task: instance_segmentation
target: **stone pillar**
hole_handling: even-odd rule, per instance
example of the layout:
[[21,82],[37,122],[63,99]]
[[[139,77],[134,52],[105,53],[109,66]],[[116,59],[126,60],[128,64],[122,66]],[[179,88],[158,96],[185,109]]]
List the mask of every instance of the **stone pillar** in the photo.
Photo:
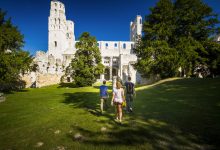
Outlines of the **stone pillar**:
[[123,75],[122,77],[123,73],[122,66],[123,62],[122,59],[122,55],[120,55],[119,60],[119,76],[122,80]]
[[100,78],[102,81],[106,79],[104,79],[104,74],[102,74],[101,73]]
[[111,56],[110,58],[110,80],[112,80],[112,65],[113,63],[112,62],[113,60]]
[[112,89],[113,91],[115,87],[116,89],[116,85],[117,77],[113,77],[112,85]]

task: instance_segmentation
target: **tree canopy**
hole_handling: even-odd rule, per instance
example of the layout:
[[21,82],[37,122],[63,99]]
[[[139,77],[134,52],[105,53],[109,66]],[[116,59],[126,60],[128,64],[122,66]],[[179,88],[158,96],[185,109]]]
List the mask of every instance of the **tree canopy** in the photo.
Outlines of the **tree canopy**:
[[23,74],[30,69],[30,63],[31,65],[33,59],[32,58],[28,52],[21,50],[22,47],[24,43],[23,39],[24,37],[20,32],[17,27],[12,24],[10,17],[8,20],[5,16],[7,14],[0,9],[0,91],[15,89],[23,87],[25,83],[21,80],[21,76],[19,75]]
[[80,37],[78,42],[76,44],[77,52],[76,50],[75,56],[71,63],[71,70],[72,74],[71,75],[73,79],[75,84],[80,87],[85,86],[91,86],[96,80],[96,76],[97,76],[103,73],[104,69],[104,67],[102,63],[101,62],[101,54],[97,45],[97,42],[95,37],[91,36],[90,35],[88,32],[84,32]]
[[145,76],[155,75],[158,74],[163,78],[170,77],[178,75],[178,70],[181,66],[184,75],[189,76],[195,74],[195,70],[203,70],[200,68],[205,66],[209,68],[211,74],[215,74],[219,72],[219,54],[219,44],[215,43],[212,39],[213,35],[217,34],[220,29],[216,26],[219,22],[217,16],[210,7],[201,0],[177,0],[173,1],[169,0],[160,0],[155,7],[151,8],[151,12],[145,19],[143,26],[143,32],[144,34],[140,42],[134,51],[138,57],[138,61],[135,65],[138,71],[142,73]]

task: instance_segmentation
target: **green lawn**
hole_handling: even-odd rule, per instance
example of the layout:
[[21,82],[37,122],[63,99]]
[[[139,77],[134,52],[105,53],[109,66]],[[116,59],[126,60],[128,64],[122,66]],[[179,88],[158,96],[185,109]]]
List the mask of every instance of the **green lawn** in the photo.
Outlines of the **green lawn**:
[[[137,96],[134,102],[134,114],[125,114],[123,123],[119,124],[114,121],[114,108],[110,107],[102,116],[99,112],[99,103],[98,86],[81,88],[69,88],[56,86],[52,86],[38,89],[28,89],[7,95],[6,101],[0,104],[0,150],[20,150],[43,149],[48,150],[65,149],[78,149],[82,150],[101,149],[133,149],[166,150],[176,149],[199,150],[220,149],[220,131],[220,78],[214,79],[176,79],[160,82],[154,85],[137,88]],[[74,138],[78,134],[83,136],[79,139]]]

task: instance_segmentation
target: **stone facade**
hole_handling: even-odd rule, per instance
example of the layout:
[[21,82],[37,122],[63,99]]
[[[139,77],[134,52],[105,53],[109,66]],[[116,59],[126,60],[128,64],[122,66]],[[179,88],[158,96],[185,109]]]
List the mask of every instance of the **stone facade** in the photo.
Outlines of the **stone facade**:
[[214,41],[218,42],[219,44],[220,42],[220,34],[218,34],[217,36],[216,34]]
[[[27,81],[29,86],[34,84],[35,82],[37,87],[45,86],[46,85],[59,83],[58,78],[64,75],[64,71],[71,61],[76,51],[75,44],[78,41],[75,41],[74,28],[74,22],[66,19],[65,11],[65,7],[63,3],[57,0],[51,0],[50,15],[48,19],[48,50],[46,53],[42,51],[37,51],[34,61],[38,66],[38,70],[34,77],[33,73],[29,74],[30,79]],[[137,61],[137,57],[133,52],[134,47],[138,37],[141,37],[142,25],[142,17],[138,15],[135,20],[130,23],[130,41],[98,41],[97,44],[100,50],[102,58],[102,62],[105,67],[105,73],[101,75],[97,80],[112,80],[114,76],[119,76],[123,81],[127,80],[127,76],[131,76],[133,82],[138,83],[142,83],[142,79],[139,73],[135,71],[132,65]],[[24,78],[27,80],[27,77]]]

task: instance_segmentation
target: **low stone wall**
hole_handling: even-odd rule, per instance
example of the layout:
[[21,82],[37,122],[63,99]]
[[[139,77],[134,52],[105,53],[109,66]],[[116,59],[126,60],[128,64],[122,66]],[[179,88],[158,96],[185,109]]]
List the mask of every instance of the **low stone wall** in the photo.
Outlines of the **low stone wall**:
[[22,77],[22,81],[23,79],[26,83],[26,88],[34,87],[38,88],[51,85],[58,84],[60,83],[60,80],[62,76],[62,74],[47,74],[33,73],[29,73],[31,74],[27,74],[23,76]]
[[141,82],[138,84],[151,84],[156,82],[162,79],[160,77],[155,75],[155,76],[149,78],[145,78],[141,77]]
[[31,76],[28,74],[24,74],[26,75],[22,76],[22,80],[26,82],[26,86],[24,87],[28,88],[31,87],[32,83],[33,84],[31,80]]
[[52,74],[39,74],[37,78],[36,86],[39,87],[47,86],[57,84],[61,83],[60,82],[60,80],[62,75]]

